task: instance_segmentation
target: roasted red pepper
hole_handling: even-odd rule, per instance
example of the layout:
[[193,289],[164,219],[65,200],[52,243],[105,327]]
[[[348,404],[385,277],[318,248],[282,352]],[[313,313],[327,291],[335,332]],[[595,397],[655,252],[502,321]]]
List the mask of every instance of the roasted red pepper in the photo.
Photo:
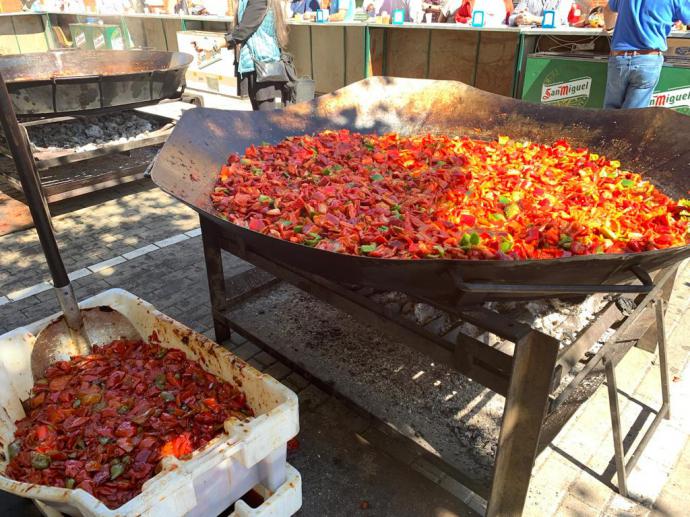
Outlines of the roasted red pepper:
[[117,508],[140,493],[143,483],[152,477],[162,456],[173,455],[183,459],[222,432],[224,421],[232,416],[243,419],[253,415],[243,394],[237,388],[205,371],[198,364],[188,360],[183,351],[163,348],[159,344],[133,341],[117,341],[103,347],[95,347],[92,354],[57,363],[47,369],[46,378],[35,382],[32,396],[24,404],[28,415],[18,422],[14,442],[9,446],[10,460],[4,475],[20,481],[64,488],[78,488],[88,491],[111,508]]
[[673,201],[638,174],[621,169],[620,163],[559,141],[549,145],[513,141],[504,136],[495,142],[443,136],[366,135],[342,130],[287,138],[276,145],[249,146],[244,156],[232,155],[222,169],[211,198],[216,210],[229,221],[276,238],[334,252],[385,258],[414,259],[430,258],[518,260],[555,258],[598,253],[632,253],[688,244],[688,200]]

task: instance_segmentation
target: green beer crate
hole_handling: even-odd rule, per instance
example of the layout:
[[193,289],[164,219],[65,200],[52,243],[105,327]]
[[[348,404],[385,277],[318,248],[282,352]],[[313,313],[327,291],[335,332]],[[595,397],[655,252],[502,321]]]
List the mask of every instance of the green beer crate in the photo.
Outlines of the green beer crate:
[[670,108],[690,116],[690,59],[676,58],[666,58],[665,64],[663,69],[651,103],[652,106],[658,106]]
[[72,39],[72,43],[75,48],[82,49],[94,49],[93,45],[92,24],[82,23],[69,24],[70,31]]
[[120,26],[116,25],[102,25],[98,24],[93,26],[93,48],[97,50],[107,49],[118,50],[124,49],[124,41]]
[[521,99],[531,102],[564,106],[601,108],[603,104],[606,84],[607,68],[607,61],[606,57],[595,59],[578,54],[541,53],[528,56],[525,72],[525,76]]
[[124,41],[121,29],[119,25],[114,25],[91,23],[75,23],[69,25],[74,47],[81,49],[102,50],[108,49],[121,50],[125,48]]
[[[606,85],[608,56],[582,53],[563,54],[559,53],[541,53],[528,56],[525,71],[521,98],[531,102],[554,105],[593,108],[603,108]],[[690,115],[690,59],[679,57],[666,58],[659,82],[650,105],[665,107]]]

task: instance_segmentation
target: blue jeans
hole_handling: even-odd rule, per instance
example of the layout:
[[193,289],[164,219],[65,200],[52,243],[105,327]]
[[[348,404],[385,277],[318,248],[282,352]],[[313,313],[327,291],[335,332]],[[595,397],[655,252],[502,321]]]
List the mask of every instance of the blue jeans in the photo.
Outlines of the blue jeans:
[[608,109],[618,109],[643,108],[649,106],[655,88],[658,83],[664,59],[662,55],[647,54],[649,55],[623,56],[609,56],[608,71],[604,107]]

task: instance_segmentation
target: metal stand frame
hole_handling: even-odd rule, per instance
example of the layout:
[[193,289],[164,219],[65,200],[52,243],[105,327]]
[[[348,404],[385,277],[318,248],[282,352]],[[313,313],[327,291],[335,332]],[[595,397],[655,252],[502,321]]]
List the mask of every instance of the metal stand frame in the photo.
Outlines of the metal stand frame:
[[[372,325],[437,361],[445,363],[506,398],[491,486],[480,486],[468,481],[461,472],[437,458],[458,480],[488,500],[487,516],[520,515],[523,510],[536,457],[553,439],[577,409],[603,382],[601,364],[617,364],[652,323],[642,317],[651,302],[659,298],[663,287],[673,275],[675,268],[670,268],[657,275],[654,284],[648,275],[638,275],[643,285],[623,290],[636,308],[626,316],[612,300],[592,324],[570,345],[560,350],[557,340],[502,315],[482,308],[452,309],[453,316],[487,330],[508,341],[515,346],[490,346],[461,333],[450,339],[445,335],[439,335],[400,316],[392,315],[381,306],[357,291],[302,270],[295,269],[248,249],[245,242],[232,239],[221,226],[200,215],[204,252],[216,340],[223,341],[234,331],[251,340],[312,380],[318,379],[233,320],[230,315],[232,307],[278,281],[275,276],[348,313],[364,323]],[[559,387],[561,375],[579,361],[604,332],[612,326],[618,327],[615,334],[558,396],[554,394]],[[221,249],[253,264],[258,267],[226,281],[223,272]],[[663,306],[657,303],[657,324],[663,335]],[[664,340],[663,336],[659,340],[664,370],[666,363]],[[654,430],[654,425],[642,441],[646,443]],[[613,423],[620,443],[620,426]],[[662,414],[669,414],[667,405]]]
[[619,493],[625,497],[628,497],[627,478],[638,461],[662,419],[670,419],[670,392],[665,328],[664,319],[664,300],[660,298],[655,300],[655,308],[657,337],[659,350],[660,373],[662,400],[662,405],[638,445],[634,450],[626,464],[625,458],[626,452],[624,448],[615,369],[618,361],[612,358],[605,358],[604,362],[610,411]]

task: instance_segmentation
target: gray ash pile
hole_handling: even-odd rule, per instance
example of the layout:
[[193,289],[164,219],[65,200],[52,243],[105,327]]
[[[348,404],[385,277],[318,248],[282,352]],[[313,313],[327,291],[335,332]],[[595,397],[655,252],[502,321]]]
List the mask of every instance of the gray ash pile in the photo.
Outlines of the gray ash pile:
[[72,150],[76,152],[90,151],[106,145],[122,144],[136,140],[147,138],[150,134],[163,126],[164,122],[137,114],[133,112],[120,112],[111,114],[89,117],[76,118],[72,120],[28,126],[27,128],[33,151],[49,151]]
[[[455,370],[439,363],[341,312],[288,285],[282,285],[265,295],[243,302],[232,310],[232,317],[250,331],[327,383],[333,383],[342,394],[388,423],[427,449],[484,482],[490,478],[504,406],[505,399]],[[607,300],[603,295],[593,295],[584,300],[568,301],[553,299],[519,303],[515,302],[487,303],[483,307],[528,324],[566,344],[594,319]],[[461,332],[486,343],[495,344],[500,338],[429,305],[420,303],[401,292],[383,292],[361,287],[357,292],[384,307],[386,312],[406,318],[432,332],[454,336]]]

